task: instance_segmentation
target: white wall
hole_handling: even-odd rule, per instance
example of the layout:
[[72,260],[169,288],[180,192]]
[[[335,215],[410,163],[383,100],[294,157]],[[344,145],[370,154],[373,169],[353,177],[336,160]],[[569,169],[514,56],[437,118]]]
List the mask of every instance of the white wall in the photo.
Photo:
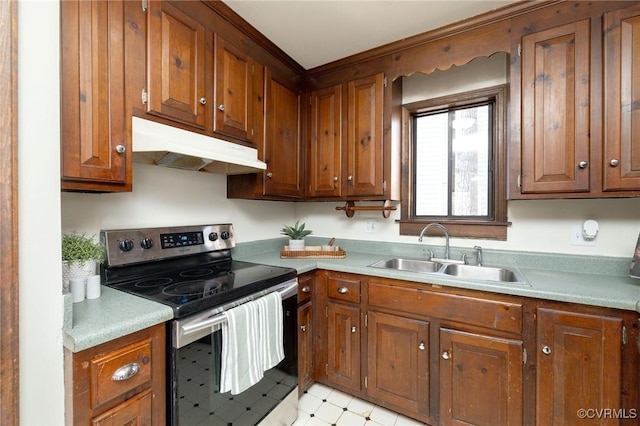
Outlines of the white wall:
[[188,171],[134,163],[133,192],[108,194],[62,193],[62,230],[66,232],[75,230],[95,235],[102,229],[123,229],[127,228],[216,223],[233,223],[237,242],[243,242],[278,237],[283,224],[295,223],[295,210],[289,202],[239,200],[226,198],[226,179],[224,175]]
[[60,425],[64,423],[64,400],[62,327],[63,309],[61,292],[60,239],[59,100],[59,2],[22,1],[18,2],[18,158],[19,224],[19,281],[20,416],[22,425]]

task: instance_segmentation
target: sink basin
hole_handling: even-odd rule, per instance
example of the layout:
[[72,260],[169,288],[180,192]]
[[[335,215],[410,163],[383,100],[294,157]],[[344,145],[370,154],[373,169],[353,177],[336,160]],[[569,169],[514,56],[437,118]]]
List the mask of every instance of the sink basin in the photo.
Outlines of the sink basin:
[[379,261],[368,266],[378,268],[391,269],[403,271],[413,272],[432,273],[436,272],[441,268],[442,264],[437,262],[426,260],[403,258],[394,258],[390,259]]
[[487,281],[518,283],[526,284],[526,280],[518,273],[510,269],[495,267],[478,266],[457,264],[448,264],[442,272],[447,275],[468,279]]

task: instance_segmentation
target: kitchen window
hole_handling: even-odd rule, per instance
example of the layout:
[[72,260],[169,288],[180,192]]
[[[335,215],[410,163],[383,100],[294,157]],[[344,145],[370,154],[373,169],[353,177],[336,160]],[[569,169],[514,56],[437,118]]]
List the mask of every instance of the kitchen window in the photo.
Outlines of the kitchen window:
[[433,222],[444,224],[452,236],[506,240],[506,186],[505,99],[506,87],[505,85],[403,105],[403,116],[405,131],[403,137],[403,148],[407,154],[403,161],[402,191],[403,195],[400,233],[404,235],[417,235],[424,226]]

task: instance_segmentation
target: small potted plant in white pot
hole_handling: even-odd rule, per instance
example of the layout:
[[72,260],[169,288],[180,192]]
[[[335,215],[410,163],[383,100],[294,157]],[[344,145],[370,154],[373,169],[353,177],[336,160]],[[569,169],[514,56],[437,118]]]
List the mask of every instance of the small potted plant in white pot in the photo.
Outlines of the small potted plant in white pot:
[[79,234],[75,232],[63,234],[62,239],[62,260],[63,292],[69,292],[69,280],[72,278],[85,278],[96,273],[97,264],[102,263],[104,256],[104,245],[95,239],[84,234]]
[[305,223],[299,224],[299,219],[294,226],[284,226],[281,230],[281,234],[289,237],[289,249],[298,251],[300,250],[304,250],[305,245],[304,238],[312,233],[312,231],[305,229]]

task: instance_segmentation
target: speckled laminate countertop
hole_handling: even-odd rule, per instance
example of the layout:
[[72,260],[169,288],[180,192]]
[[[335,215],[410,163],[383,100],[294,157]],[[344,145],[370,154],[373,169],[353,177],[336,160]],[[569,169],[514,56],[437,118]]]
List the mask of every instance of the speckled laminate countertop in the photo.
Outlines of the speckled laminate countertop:
[[[477,281],[442,275],[407,272],[369,267],[373,262],[394,257],[425,258],[429,250],[441,251],[441,247],[411,244],[391,244],[366,241],[336,241],[347,253],[346,259],[281,259],[279,253],[280,249],[286,242],[285,238],[240,244],[233,251],[234,259],[279,266],[293,267],[300,273],[321,269],[397,279],[421,283],[485,291],[543,299],[592,305],[640,312],[640,281],[627,276],[628,259],[608,258],[535,253],[518,253],[487,250],[484,255],[485,265],[517,268],[527,281],[529,285]],[[173,313],[170,307],[103,286],[101,298],[73,304],[66,297],[65,324],[63,331],[63,345],[74,353],[134,332],[173,319]],[[458,258],[466,249],[451,248],[452,258]],[[322,244],[325,240],[309,238],[310,245]]]

